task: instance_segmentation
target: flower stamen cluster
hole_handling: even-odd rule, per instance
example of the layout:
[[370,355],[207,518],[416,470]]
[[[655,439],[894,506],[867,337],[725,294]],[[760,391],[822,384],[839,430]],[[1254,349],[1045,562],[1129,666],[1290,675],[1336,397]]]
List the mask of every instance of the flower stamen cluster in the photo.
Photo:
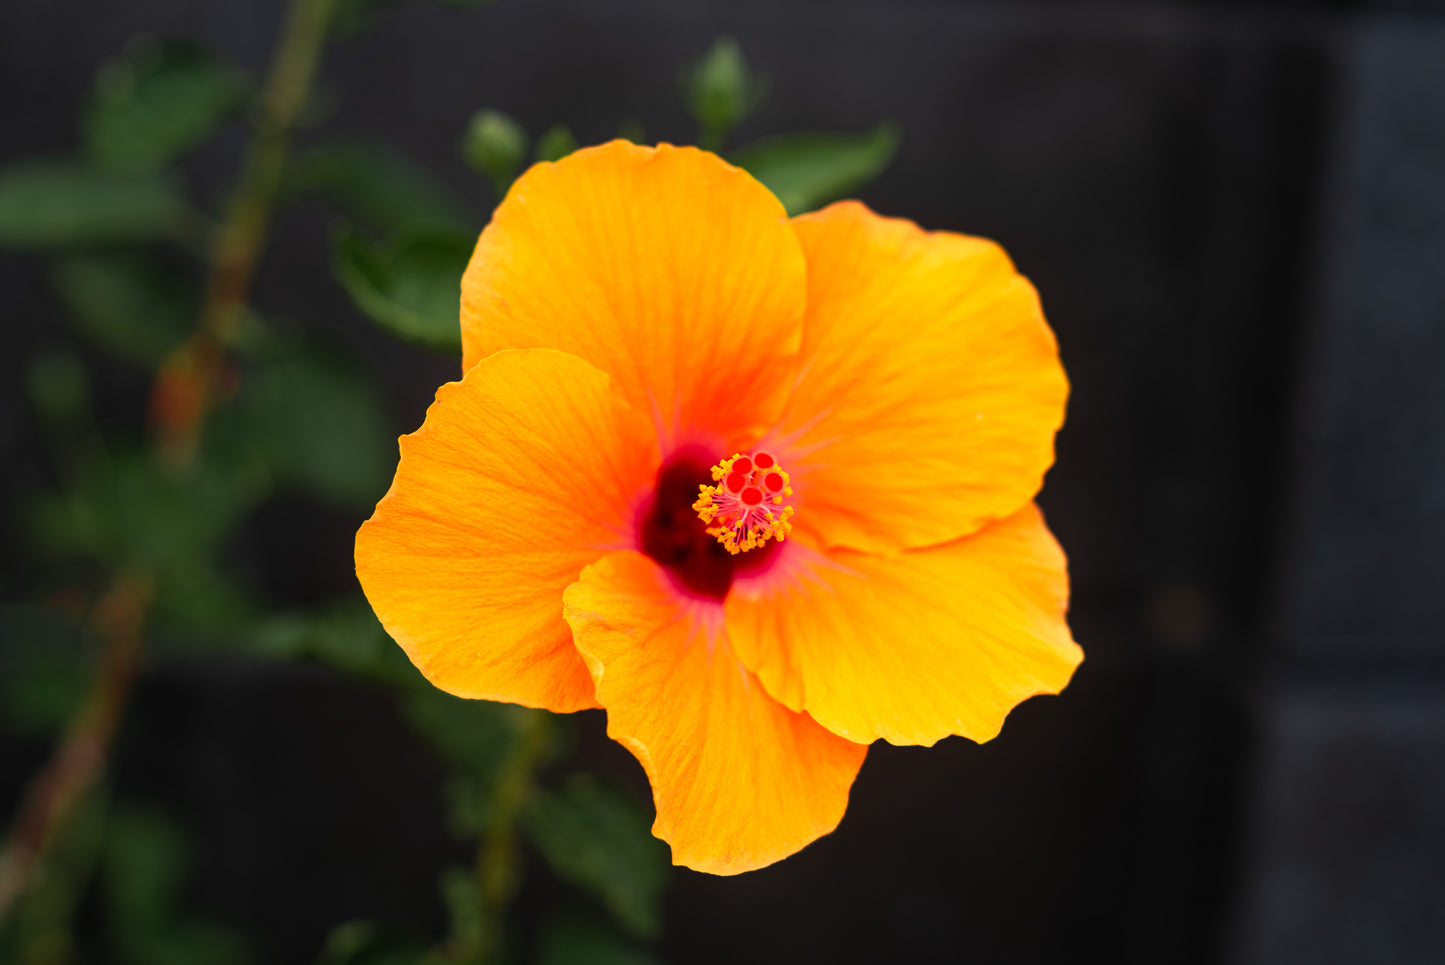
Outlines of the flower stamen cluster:
[[692,507],[708,526],[707,533],[715,537],[733,555],[760,547],[773,537],[782,542],[790,531],[794,507],[786,504],[785,498],[792,495],[789,474],[782,469],[773,455],[763,450],[747,454],[736,454],[711,468],[711,475],[716,485],[701,485],[699,498]]

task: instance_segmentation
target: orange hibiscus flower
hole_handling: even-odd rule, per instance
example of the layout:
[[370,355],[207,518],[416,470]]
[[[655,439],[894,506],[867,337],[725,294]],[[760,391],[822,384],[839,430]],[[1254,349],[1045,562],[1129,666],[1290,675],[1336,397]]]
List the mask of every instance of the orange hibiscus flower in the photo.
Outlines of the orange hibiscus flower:
[[1082,657],[1066,626],[1066,560],[1032,502],[1051,460],[1068,386],[1034,290],[995,243],[883,218],[850,201],[789,221],[779,201],[746,173],[701,150],[615,142],[532,168],[517,181],[481,236],[462,284],[463,380],[442,386],[419,431],[404,438],[394,483],[356,539],[357,576],[382,623],[430,682],[454,694],[563,711],[605,707],[609,733],[641,761],[655,794],[657,835],[670,843],[675,863],[727,875],[771,864],[836,828],[870,741],[930,745],[951,733],[988,741],[1021,699],[1062,689]]

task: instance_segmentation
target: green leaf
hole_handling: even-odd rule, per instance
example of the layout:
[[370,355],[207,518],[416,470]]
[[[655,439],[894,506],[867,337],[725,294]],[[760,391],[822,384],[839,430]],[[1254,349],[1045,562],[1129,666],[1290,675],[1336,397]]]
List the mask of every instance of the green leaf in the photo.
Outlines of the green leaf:
[[110,820],[103,864],[103,885],[108,931],[112,937],[118,961],[127,965],[191,965],[200,961],[212,965],[229,965],[245,961],[244,949],[237,936],[209,922],[189,914],[182,908],[190,853],[185,836],[177,826],[158,813],[135,809],[117,809]]
[[354,35],[372,26],[377,16],[386,8],[396,5],[399,0],[335,0],[330,22],[333,30],[344,36]]
[[483,962],[480,952],[484,944],[489,923],[483,913],[483,899],[475,874],[467,870],[453,867],[445,870],[440,879],[440,890],[449,920],[448,950],[452,953],[447,956],[458,963]]
[[748,171],[772,191],[782,202],[790,215],[800,214],[856,192],[883,171],[892,160],[900,140],[898,129],[893,124],[882,124],[860,135],[809,133],[786,135],[767,139],[733,152],[729,160]]
[[153,368],[184,340],[192,327],[199,307],[198,293],[190,277],[138,250],[116,250],[73,255],[57,261],[52,272],[52,284],[79,331],[97,346],[114,355],[147,368]]
[[622,139],[642,146],[647,143],[646,131],[642,122],[635,118],[627,118],[619,123],[616,136]]
[[188,849],[182,832],[169,820],[153,812],[128,808],[117,808],[111,819],[107,837],[105,868],[108,904],[120,923],[129,923],[163,914],[168,903],[184,885],[188,858]]
[[505,113],[492,109],[477,111],[472,117],[462,143],[462,152],[465,159],[473,168],[490,178],[499,198],[503,196],[515,177],[527,153],[529,141],[528,135],[520,125]]
[[258,479],[226,470],[203,458],[181,469],[162,465],[144,451],[107,451],[96,447],[78,465],[74,479],[63,489],[42,494],[30,507],[25,519],[41,555],[68,561],[79,561],[109,569],[139,568],[156,576],[158,623],[210,631],[231,627],[251,609],[244,591],[218,568],[215,561],[224,541],[258,494]]
[[214,653],[224,642],[224,635],[253,618],[255,605],[249,592],[242,584],[217,566],[213,557],[191,566],[174,567],[161,574],[155,607],[158,629],[150,648],[162,656],[205,650]]
[[246,632],[246,640],[256,652],[277,658],[294,659],[313,658],[348,672],[393,684],[410,685],[424,682],[402,651],[384,631],[367,602],[361,599],[347,601],[316,612],[299,612],[270,615]]
[[77,423],[86,412],[89,394],[88,377],[83,364],[75,355],[58,351],[43,351],[30,360],[26,373],[27,390],[32,404],[43,419],[56,426]]
[[571,914],[552,919],[542,929],[538,965],[660,965],[657,958],[632,944],[616,934],[603,923],[589,916]]
[[448,229],[432,228],[404,232],[387,245],[373,245],[345,228],[334,237],[333,262],[335,273],[358,307],[368,316],[398,336],[450,353],[460,354],[460,285],[475,243],[475,237]]
[[367,508],[383,495],[395,463],[395,432],[374,385],[339,356],[304,347],[256,363],[243,376],[242,392],[236,402],[238,422],[228,431],[242,435],[232,446],[249,445],[273,472],[277,482],[292,484],[328,502],[359,509]]
[[447,225],[475,234],[475,225],[461,204],[430,174],[390,148],[366,142],[337,142],[310,150],[297,160],[291,176],[291,189],[319,194],[362,222],[383,233],[418,224]]
[[87,559],[115,568],[134,566],[160,572],[185,572],[205,567],[246,505],[251,493],[244,482],[201,462],[179,472],[162,468],[144,452],[97,453],[83,474],[69,488],[42,496],[28,518],[43,549],[55,556]]
[[172,181],[158,175],[99,171],[70,162],[31,162],[0,171],[0,246],[35,249],[166,237],[176,232],[187,213],[186,203]]
[[243,102],[248,86],[243,76],[196,43],[182,40],[146,38],[133,42],[121,56],[101,69],[83,121],[83,139],[86,155],[99,165],[124,170],[158,170],[209,138],[219,126]]
[[368,921],[349,921],[333,928],[315,965],[423,965],[427,960],[428,949],[416,935]]
[[572,778],[561,790],[537,793],[524,815],[523,827],[559,877],[595,894],[629,932],[641,937],[655,937],[660,927],[660,902],[667,879],[668,847],[650,834],[648,816],[626,792],[584,774]]
[[539,137],[536,146],[535,157],[538,162],[559,160],[577,150],[578,144],[575,137],[569,128],[564,125],[558,124],[550,128]]
[[18,605],[0,605],[0,718],[8,728],[27,734],[53,734],[64,725],[81,702],[93,673],[94,642],[77,616],[45,607]]
[[424,736],[452,767],[490,782],[521,734],[527,709],[508,704],[458,698],[427,686],[408,695],[403,705],[404,716],[415,730]]
[[[233,479],[201,463],[172,474],[141,453],[94,455],[81,478],[63,491],[44,494],[31,506],[26,520],[42,554],[60,559],[82,561],[108,568],[138,567],[156,575],[158,624],[211,633],[230,628],[249,614],[250,604],[244,590],[215,566],[222,543],[249,504],[251,497],[244,480]],[[198,642],[196,638],[176,638],[172,642]]]
[[715,151],[728,132],[745,118],[761,102],[762,86],[750,76],[746,60],[738,44],[732,37],[724,36],[717,40],[706,55],[693,68],[686,82],[690,109],[700,126],[699,145]]

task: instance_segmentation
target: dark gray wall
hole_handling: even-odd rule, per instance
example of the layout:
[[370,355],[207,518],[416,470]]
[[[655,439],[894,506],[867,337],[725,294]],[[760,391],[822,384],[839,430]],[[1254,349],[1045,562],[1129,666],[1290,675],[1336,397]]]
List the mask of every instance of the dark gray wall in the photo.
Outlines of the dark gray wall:
[[1306,298],[1310,323],[1296,350],[1302,376],[1294,417],[1276,610],[1270,638],[1275,661],[1258,706],[1262,741],[1239,910],[1237,957],[1243,962],[1439,962],[1445,951],[1445,644],[1445,384],[1439,376],[1445,357],[1445,22],[1374,18],[1357,22],[1341,39],[1337,120],[1329,143],[1312,280]]

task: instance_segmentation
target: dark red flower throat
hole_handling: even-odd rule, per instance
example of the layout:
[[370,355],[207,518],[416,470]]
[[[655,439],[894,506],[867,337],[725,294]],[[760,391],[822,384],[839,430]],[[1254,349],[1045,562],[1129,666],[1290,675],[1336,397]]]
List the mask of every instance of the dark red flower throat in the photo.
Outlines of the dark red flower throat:
[[640,507],[637,519],[638,544],[642,552],[665,569],[679,588],[690,595],[713,602],[725,600],[735,576],[765,570],[774,562],[781,543],[773,540],[746,554],[732,554],[712,535],[694,508],[701,486],[712,482],[711,467],[714,460],[708,451],[698,448],[685,448],[672,455],[659,469],[652,498]]

